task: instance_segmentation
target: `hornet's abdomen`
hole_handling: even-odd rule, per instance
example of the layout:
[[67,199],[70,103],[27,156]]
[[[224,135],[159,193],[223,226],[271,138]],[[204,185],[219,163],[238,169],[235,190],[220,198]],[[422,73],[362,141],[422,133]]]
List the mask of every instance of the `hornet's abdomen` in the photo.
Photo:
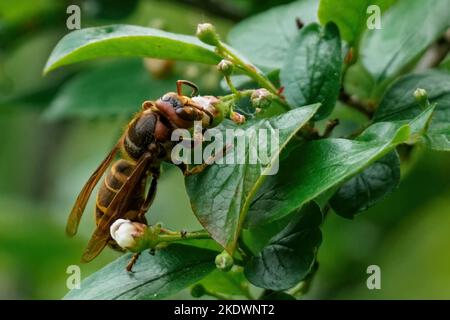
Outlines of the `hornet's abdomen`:
[[[120,159],[112,165],[111,169],[104,178],[97,194],[96,205],[96,223],[98,224],[99,221],[105,213],[108,207],[113,199],[134,169],[134,164],[124,159]],[[135,196],[130,203],[132,207],[124,209],[124,213],[131,211],[139,210],[141,204],[143,201],[143,195],[145,186],[143,184],[136,187],[142,190],[135,190]]]

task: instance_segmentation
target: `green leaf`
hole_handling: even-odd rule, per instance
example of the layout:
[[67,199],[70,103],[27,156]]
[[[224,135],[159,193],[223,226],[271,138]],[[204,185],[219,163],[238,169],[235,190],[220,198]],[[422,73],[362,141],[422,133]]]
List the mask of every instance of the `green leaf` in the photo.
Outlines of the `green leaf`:
[[285,290],[294,286],[306,277],[311,270],[314,264],[317,250],[322,240],[322,236],[319,227],[322,221],[322,214],[319,207],[312,201],[297,212],[292,220],[281,232],[274,236],[258,255],[251,258],[244,268],[245,275],[250,282],[259,287],[274,290]]
[[409,65],[450,26],[450,12],[447,0],[431,0],[427,1],[419,0],[411,0],[409,1],[400,1],[382,16],[381,23],[382,29],[378,30],[369,30],[365,33],[361,43],[361,58],[363,64],[373,77],[378,84],[398,74]]
[[89,117],[106,116],[123,114],[128,115],[139,110],[143,101],[150,99],[155,99],[160,96],[169,91],[174,91],[176,84],[176,78],[154,80],[149,73],[144,67],[141,59],[127,59],[104,65],[89,71],[81,73],[66,83],[59,91],[44,115],[49,119],[73,117]]
[[[252,197],[269,173],[275,171],[279,153],[287,143],[304,124],[311,119],[320,105],[317,104],[296,109],[276,117],[268,119],[250,121],[242,126],[237,126],[228,122],[222,129],[247,129],[247,133],[256,132],[260,129],[267,130],[269,134],[275,130],[279,130],[278,138],[279,144],[279,150],[272,150],[263,140],[259,139],[253,134],[248,134],[245,139],[239,139],[240,143],[244,142],[244,155],[238,152],[229,152],[226,157],[234,157],[236,153],[241,159],[243,164],[215,164],[209,167],[202,173],[188,177],[186,181],[187,190],[193,210],[199,221],[215,240],[230,252],[234,251],[238,237]],[[270,159],[268,166],[264,166],[260,163],[249,164],[249,153],[258,145],[258,150],[264,153],[265,149]],[[238,144],[234,142],[235,151]]]
[[293,41],[292,45],[288,50],[286,59],[280,73],[280,77],[281,85],[285,87],[284,95],[289,103],[296,107],[318,102],[322,104],[315,118],[320,119],[324,118],[332,112],[339,93],[342,64],[341,43],[337,27],[333,24],[328,24],[323,30],[318,24],[314,23],[307,26],[300,31]]
[[346,1],[344,5],[341,0],[321,0],[319,6],[318,15],[320,22],[324,25],[330,22],[334,22],[339,28],[342,38],[351,44],[357,44],[359,39],[364,31],[367,29],[366,23],[369,16],[367,13],[367,8],[371,5],[376,5],[380,7],[381,12],[382,12],[393,3],[397,0],[358,0]]
[[421,108],[415,99],[413,94],[416,88],[421,88],[427,90],[429,99],[431,103],[436,103],[436,107],[432,118],[429,124],[427,132],[425,135],[425,140],[430,147],[436,150],[450,151],[450,73],[443,71],[430,70],[426,72],[404,76],[394,83],[391,86],[385,94],[374,117],[374,121],[409,121],[422,112]]
[[84,280],[80,289],[73,289],[63,299],[110,300],[123,299],[160,299],[169,296],[198,281],[215,269],[214,259],[218,252],[179,244],[173,244],[166,248],[156,251],[155,255],[150,255],[147,251],[143,252],[133,269],[134,273],[128,273],[125,268],[132,254],[126,254]]
[[375,162],[369,167],[359,174],[343,184],[337,191],[330,200],[330,204],[334,211],[341,216],[352,219],[354,215],[371,207],[391,193],[396,189],[400,181],[400,161],[397,153],[393,151]]
[[171,33],[155,29],[128,25],[112,25],[106,26],[81,29],[70,33],[61,39],[51,54],[44,69],[45,73],[65,65],[101,57],[132,56],[149,57],[173,60],[179,60],[204,63],[209,64],[216,64],[222,59],[213,51],[213,47],[204,44],[195,37]]
[[259,225],[255,227],[249,228],[244,224],[244,228],[242,231],[241,236],[242,242],[239,243],[245,247],[249,253],[250,251],[254,256],[263,249],[269,242],[271,238],[272,238],[287,226],[292,219],[293,215],[295,215],[295,211],[290,213],[281,219],[273,221],[271,223],[263,225]]
[[280,219],[299,208],[304,204],[314,199],[329,189],[342,183],[394,149],[397,144],[407,141],[409,137],[409,125],[402,125],[384,122],[370,126],[357,140],[337,139],[326,139],[307,142],[302,145],[296,145],[285,160],[281,161],[280,170],[277,175],[268,177],[253,199],[247,217],[246,225],[250,228]]
[[228,295],[235,295],[249,297],[248,287],[248,283],[243,273],[242,268],[237,269],[233,269],[227,272],[222,271],[218,269],[212,272],[206,277],[198,283],[202,285],[209,291],[220,293]]
[[283,62],[285,58],[286,53],[298,31],[296,20],[297,18],[306,24],[317,21],[316,17],[318,5],[318,0],[300,0],[287,5],[276,7],[267,11],[247,19],[236,25],[230,32],[228,37],[230,44],[248,57],[253,63],[262,68],[271,70],[281,68]]

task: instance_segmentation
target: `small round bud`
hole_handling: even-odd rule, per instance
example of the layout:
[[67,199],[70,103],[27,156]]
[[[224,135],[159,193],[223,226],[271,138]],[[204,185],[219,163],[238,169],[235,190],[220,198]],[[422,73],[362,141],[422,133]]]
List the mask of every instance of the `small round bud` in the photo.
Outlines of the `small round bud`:
[[271,93],[267,90],[263,88],[254,91],[251,96],[251,102],[254,107],[257,108],[263,109],[269,107],[271,103],[273,98]]
[[223,252],[216,256],[215,261],[216,267],[221,270],[224,271],[228,271],[232,268],[234,263],[233,259],[228,252],[224,251]]
[[417,88],[414,92],[415,99],[422,105],[426,105],[428,101],[428,95],[426,90],[421,88]]
[[131,250],[135,249],[138,244],[138,238],[143,236],[147,227],[145,224],[134,222],[124,219],[118,219],[110,226],[110,232],[111,236],[117,243],[122,248]]
[[195,298],[199,298],[205,295],[206,293],[206,291],[203,285],[199,284],[197,284],[193,286],[191,290],[191,295]]
[[208,23],[201,23],[203,24],[198,24],[197,29],[196,35],[198,39],[202,41],[202,42],[210,45],[215,46],[219,45],[219,37],[214,26],[212,24]]
[[238,124],[241,124],[245,122],[246,120],[245,116],[239,113],[233,111],[232,113],[231,111],[230,119],[234,122]]
[[231,61],[224,59],[220,61],[220,62],[217,66],[218,70],[224,74],[222,75],[229,76],[232,74],[234,67],[233,63]]

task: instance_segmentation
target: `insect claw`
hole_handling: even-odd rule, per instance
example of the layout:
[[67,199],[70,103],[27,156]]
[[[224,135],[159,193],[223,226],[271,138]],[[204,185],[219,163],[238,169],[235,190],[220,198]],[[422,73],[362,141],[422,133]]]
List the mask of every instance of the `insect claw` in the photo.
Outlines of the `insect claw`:
[[187,232],[187,231],[183,229],[183,230],[180,231],[181,238],[186,238]]
[[126,271],[130,273],[134,273],[134,271],[132,271],[133,266],[134,266],[138,259],[140,255],[140,253],[137,253],[133,255],[128,263],[126,267]]

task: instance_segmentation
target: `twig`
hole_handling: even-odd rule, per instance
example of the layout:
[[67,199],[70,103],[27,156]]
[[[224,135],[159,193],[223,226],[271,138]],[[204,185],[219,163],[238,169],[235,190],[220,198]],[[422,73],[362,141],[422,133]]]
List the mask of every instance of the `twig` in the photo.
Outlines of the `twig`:
[[360,101],[353,97],[343,90],[341,90],[339,97],[339,99],[341,102],[365,115],[366,116],[370,119],[371,119],[374,113],[371,109]]
[[315,128],[314,127],[314,123],[310,121],[310,122],[307,123],[298,131],[297,136],[301,137],[307,140],[316,140],[321,138],[321,137],[317,129]]
[[422,71],[426,69],[433,68],[439,66],[442,61],[446,58],[450,51],[450,29],[448,29],[446,33],[426,52],[421,60],[418,64],[415,69],[417,71]]
[[326,138],[330,136],[335,127],[339,125],[339,119],[335,119],[333,120],[329,120],[323,134],[322,133],[322,138]]

